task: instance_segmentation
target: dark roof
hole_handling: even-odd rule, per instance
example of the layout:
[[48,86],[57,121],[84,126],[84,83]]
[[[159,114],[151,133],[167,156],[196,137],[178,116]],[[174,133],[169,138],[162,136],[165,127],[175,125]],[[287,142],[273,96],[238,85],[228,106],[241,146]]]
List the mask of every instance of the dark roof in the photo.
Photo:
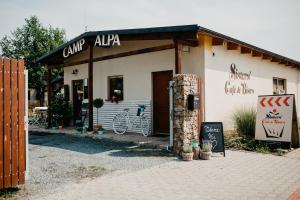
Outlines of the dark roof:
[[255,46],[242,41],[236,39],[222,34],[211,30],[203,27],[199,26],[199,32],[207,33],[208,34],[214,37],[218,37],[226,40],[249,48],[265,54],[276,57],[276,58],[288,61],[295,64],[300,65],[300,62],[281,55],[275,53],[261,48]]
[[196,32],[198,31],[198,27],[197,23],[192,25],[171,26],[163,27],[142,28],[134,29],[126,29],[114,30],[96,31],[92,31],[86,32],[76,37],[60,46],[46,54],[41,57],[37,60],[37,62],[41,62],[45,59],[54,54],[62,50],[69,45],[76,41],[80,40],[81,38],[92,37],[99,35],[115,34],[122,35],[138,35],[143,34],[164,33],[170,33],[191,32]]
[[52,57],[61,51],[66,47],[71,44],[83,38],[88,38],[95,37],[98,35],[117,34],[121,36],[126,36],[147,35],[164,33],[175,34],[173,35],[179,34],[183,35],[190,32],[195,33],[199,32],[210,35],[213,37],[217,37],[249,48],[268,55],[273,56],[277,58],[294,64],[300,67],[300,62],[269,51],[244,42],[228,36],[222,34],[200,26],[196,24],[190,25],[171,26],[161,27],[144,28],[132,29],[122,29],[116,30],[94,31],[86,32],[65,43],[57,48],[44,55],[37,60],[37,62],[44,62]]

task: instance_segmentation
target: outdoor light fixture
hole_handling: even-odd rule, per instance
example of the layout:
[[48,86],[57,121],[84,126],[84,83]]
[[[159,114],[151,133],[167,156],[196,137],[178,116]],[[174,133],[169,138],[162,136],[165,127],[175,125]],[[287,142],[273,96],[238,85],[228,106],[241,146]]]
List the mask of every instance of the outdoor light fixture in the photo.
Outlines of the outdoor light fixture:
[[77,75],[78,73],[78,69],[74,69],[72,72],[73,75]]
[[190,53],[190,47],[188,46],[183,46],[182,51],[185,53]]

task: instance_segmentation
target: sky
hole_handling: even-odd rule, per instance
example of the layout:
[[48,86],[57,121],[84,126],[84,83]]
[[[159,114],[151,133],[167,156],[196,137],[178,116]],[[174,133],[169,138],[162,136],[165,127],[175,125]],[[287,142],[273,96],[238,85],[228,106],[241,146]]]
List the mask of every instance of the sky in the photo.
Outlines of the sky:
[[77,0],[0,0],[0,38],[9,34],[18,27],[24,25],[24,19],[34,15],[38,16],[43,25],[49,25],[65,29],[68,40],[73,38],[84,32],[87,26],[87,31],[94,31],[115,29],[151,27],[177,25],[192,24],[196,24],[243,41],[262,48],[282,55],[300,61],[300,0],[187,0]]

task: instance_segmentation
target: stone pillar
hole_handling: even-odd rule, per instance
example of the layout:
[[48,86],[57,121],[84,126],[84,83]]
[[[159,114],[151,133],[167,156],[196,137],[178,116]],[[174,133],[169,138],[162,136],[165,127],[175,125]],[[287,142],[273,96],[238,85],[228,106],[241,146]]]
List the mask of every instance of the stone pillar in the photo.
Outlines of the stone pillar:
[[174,88],[174,108],[173,131],[174,136],[173,139],[173,149],[176,154],[180,155],[182,151],[183,145],[187,144],[190,145],[192,140],[196,140],[199,142],[198,111],[199,110],[189,111],[187,107],[187,98],[189,94],[198,94],[198,79],[197,75],[191,74],[178,74],[173,77],[174,84],[173,88]]

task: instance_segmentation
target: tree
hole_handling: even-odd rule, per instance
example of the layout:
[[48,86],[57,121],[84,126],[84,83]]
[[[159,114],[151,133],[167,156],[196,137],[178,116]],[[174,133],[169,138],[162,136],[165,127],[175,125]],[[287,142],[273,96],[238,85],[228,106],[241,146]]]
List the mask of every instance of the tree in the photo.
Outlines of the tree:
[[97,99],[94,99],[93,104],[95,108],[96,106],[97,112],[97,125],[99,123],[98,118],[99,118],[98,115],[99,117],[98,110],[103,106],[104,102],[103,99],[99,98],[95,98]]
[[[40,101],[41,105],[44,100],[44,94],[47,84],[47,67],[37,63],[36,62],[37,59],[46,53],[62,44],[66,41],[65,36],[65,32],[63,29],[55,28],[49,25],[48,27],[44,27],[39,20],[37,16],[33,16],[25,19],[25,23],[22,27],[18,27],[16,30],[11,33],[11,36],[4,36],[0,41],[0,45],[2,52],[2,56],[10,57],[20,59],[18,58],[23,58],[25,61],[25,65],[29,72],[29,87],[36,89],[37,97]],[[61,69],[52,69],[52,76],[54,80],[63,74]]]

